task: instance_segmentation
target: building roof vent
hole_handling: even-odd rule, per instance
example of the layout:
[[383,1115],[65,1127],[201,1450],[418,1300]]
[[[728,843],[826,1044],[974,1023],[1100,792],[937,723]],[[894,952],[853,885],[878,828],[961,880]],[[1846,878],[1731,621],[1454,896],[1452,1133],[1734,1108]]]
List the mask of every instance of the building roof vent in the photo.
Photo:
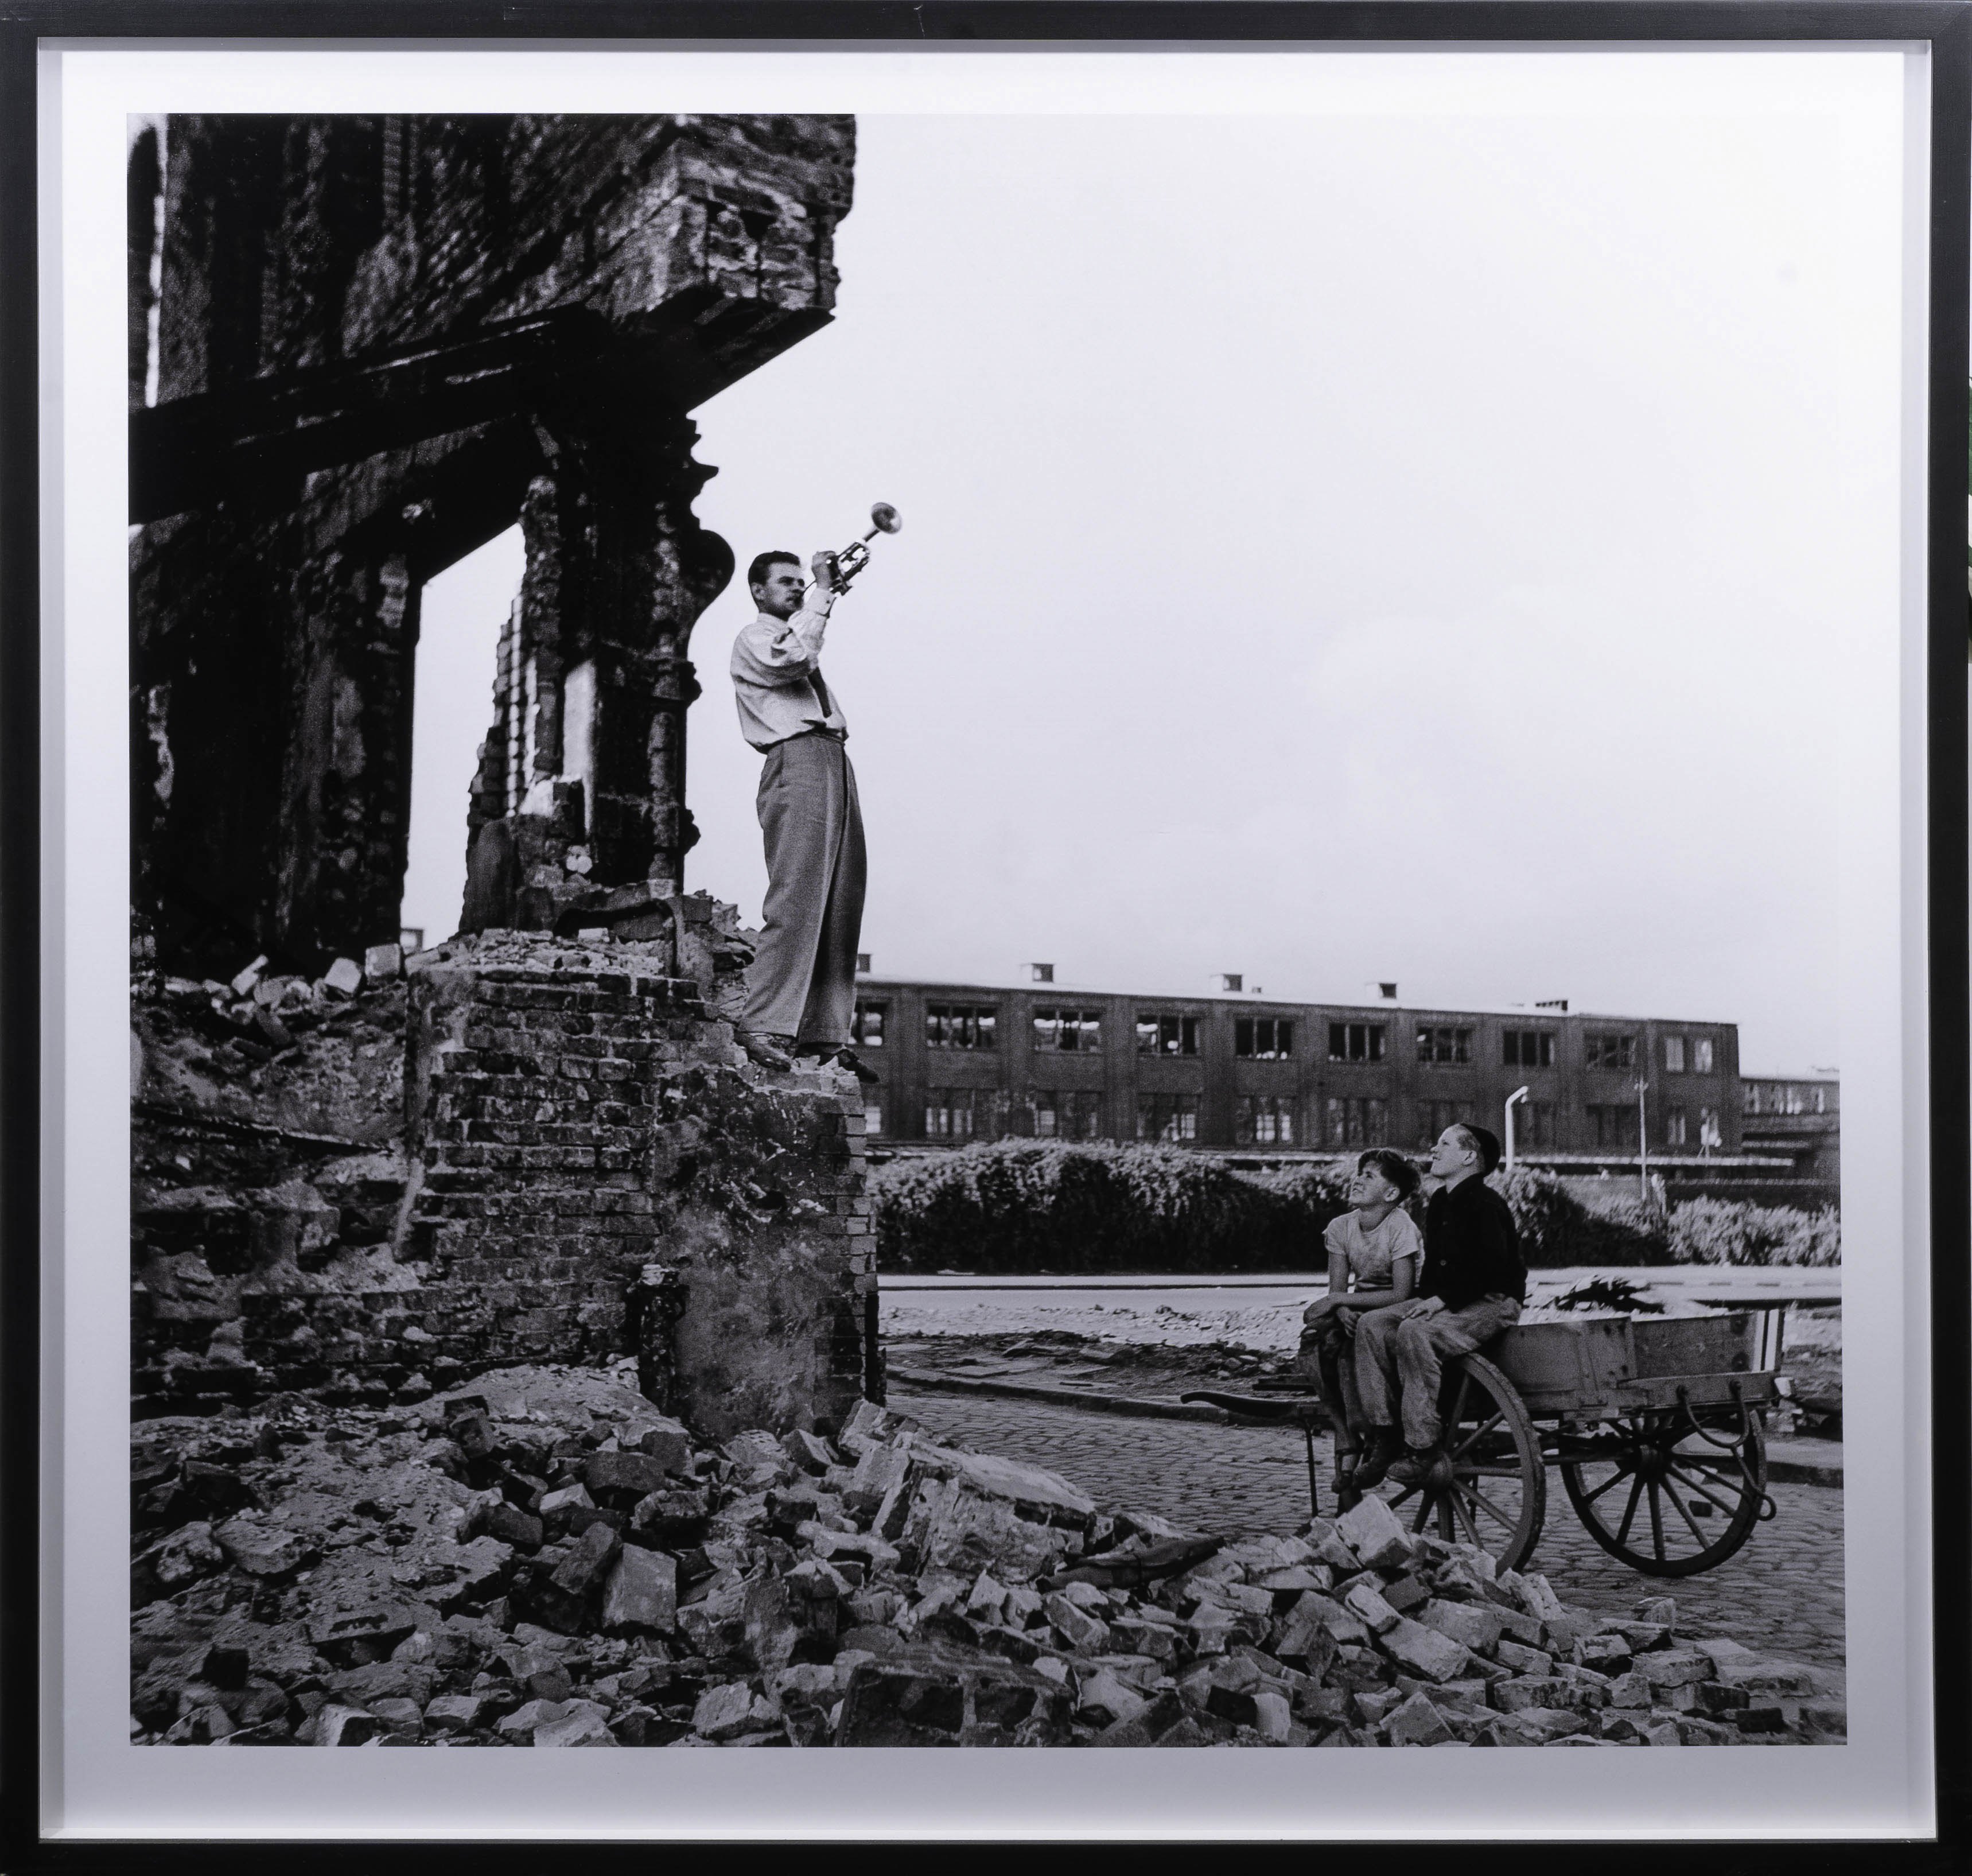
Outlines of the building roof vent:
[[1551,1009],[1566,1014],[1569,1009],[1569,999],[1565,998],[1543,1000],[1536,1000],[1533,1007],[1538,1009]]
[[1054,965],[1050,963],[1033,962],[1027,966],[1031,982],[1040,983],[1052,983],[1054,979]]
[[867,952],[858,952],[856,957],[856,970],[858,975],[868,975],[872,969],[871,954]]
[[1243,973],[1216,973],[1213,980],[1213,988],[1220,992],[1230,993],[1243,993]]

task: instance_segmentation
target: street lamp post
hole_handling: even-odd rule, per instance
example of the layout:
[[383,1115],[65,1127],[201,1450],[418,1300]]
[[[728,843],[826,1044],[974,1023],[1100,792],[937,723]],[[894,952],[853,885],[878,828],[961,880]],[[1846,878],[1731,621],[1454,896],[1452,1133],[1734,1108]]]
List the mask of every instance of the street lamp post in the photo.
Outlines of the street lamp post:
[[1510,1173],[1515,1165],[1515,1124],[1514,1110],[1517,1104],[1526,1099],[1530,1093],[1530,1087],[1523,1085],[1510,1094],[1505,1103],[1503,1112],[1504,1155],[1504,1169]]
[[1640,1199],[1647,1206],[1650,1204],[1650,1195],[1648,1181],[1647,1114],[1645,1097],[1649,1083],[1645,1078],[1640,1077],[1635,1084],[1637,1094],[1639,1133]]

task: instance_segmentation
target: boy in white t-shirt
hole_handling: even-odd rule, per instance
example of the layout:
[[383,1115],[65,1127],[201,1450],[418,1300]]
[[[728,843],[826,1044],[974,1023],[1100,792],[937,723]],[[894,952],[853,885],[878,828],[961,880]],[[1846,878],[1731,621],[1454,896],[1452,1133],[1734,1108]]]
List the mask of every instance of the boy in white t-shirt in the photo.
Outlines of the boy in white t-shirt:
[[1388,1148],[1363,1152],[1347,1188],[1350,1210],[1330,1222],[1324,1235],[1330,1281],[1327,1293],[1308,1306],[1301,1346],[1301,1368],[1317,1382],[1335,1429],[1335,1488],[1339,1495],[1350,1492],[1364,1421],[1357,1380],[1355,1335],[1360,1315],[1406,1301],[1415,1293],[1422,1257],[1422,1234],[1402,1206],[1420,1188],[1420,1174],[1402,1155]]

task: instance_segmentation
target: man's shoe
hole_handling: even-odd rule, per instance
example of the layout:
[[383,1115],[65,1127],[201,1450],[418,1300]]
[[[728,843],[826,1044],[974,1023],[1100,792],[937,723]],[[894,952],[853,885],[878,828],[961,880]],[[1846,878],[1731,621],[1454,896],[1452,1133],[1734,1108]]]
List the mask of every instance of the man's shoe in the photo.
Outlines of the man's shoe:
[[860,1082],[867,1084],[874,1084],[882,1078],[857,1057],[852,1049],[844,1047],[834,1055],[835,1064],[854,1074]]
[[1410,1449],[1401,1457],[1390,1464],[1386,1474],[1391,1481],[1409,1486],[1421,1486],[1432,1481],[1433,1473],[1441,1466],[1445,1457],[1441,1446],[1435,1446],[1427,1449]]
[[1381,1482],[1405,1451],[1402,1441],[1393,1432],[1379,1430],[1372,1435],[1372,1444],[1367,1455],[1359,1460],[1353,1471],[1353,1485],[1358,1492],[1366,1492]]
[[759,1066],[782,1072],[791,1070],[794,1066],[792,1038],[736,1028],[735,1041],[750,1059]]

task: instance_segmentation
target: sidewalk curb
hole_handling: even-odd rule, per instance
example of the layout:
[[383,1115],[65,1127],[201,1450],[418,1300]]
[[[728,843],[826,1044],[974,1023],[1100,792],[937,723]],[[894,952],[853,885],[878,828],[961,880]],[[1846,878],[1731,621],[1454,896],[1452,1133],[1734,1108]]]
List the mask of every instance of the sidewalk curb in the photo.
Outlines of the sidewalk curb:
[[1828,1464],[1769,1456],[1766,1472],[1770,1482],[1800,1483],[1841,1489],[1844,1484],[1844,1472],[1841,1463]]
[[[1199,1422],[1222,1425],[1236,1424],[1225,1411],[1203,1403],[1186,1404],[1151,1397],[1096,1394],[1071,1388],[939,1374],[913,1369],[892,1368],[889,1378],[907,1387],[952,1394],[1027,1400],[1109,1416]],[[1804,1484],[1840,1490],[1845,1483],[1842,1465],[1769,1456],[1767,1470],[1770,1482]]]
[[891,1380],[929,1391],[1030,1400],[1115,1416],[1204,1422],[1216,1424],[1232,1424],[1231,1417],[1222,1410],[1203,1403],[1187,1404],[1141,1397],[1095,1394],[1075,1389],[938,1374],[894,1367],[888,1371]]

